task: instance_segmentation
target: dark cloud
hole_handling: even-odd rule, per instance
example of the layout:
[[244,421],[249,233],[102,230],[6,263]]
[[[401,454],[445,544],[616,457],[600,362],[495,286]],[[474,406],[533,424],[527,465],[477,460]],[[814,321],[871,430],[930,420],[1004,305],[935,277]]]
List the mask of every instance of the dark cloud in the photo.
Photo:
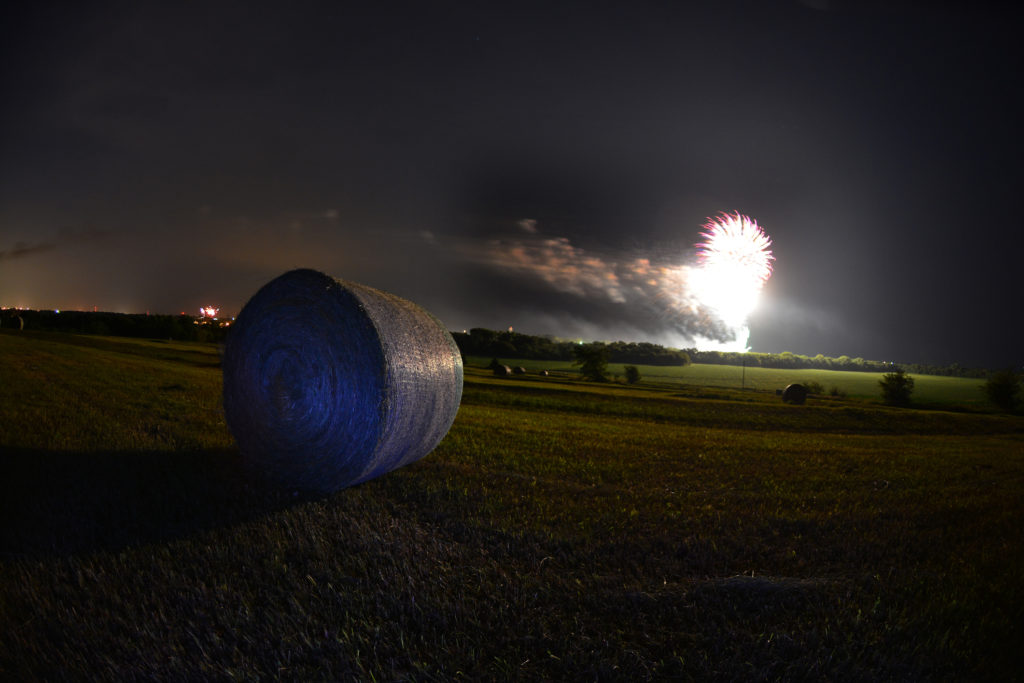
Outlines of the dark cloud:
[[24,258],[53,250],[57,245],[53,243],[28,244],[23,242],[17,242],[8,250],[4,250],[0,251],[0,260],[10,259],[11,260]]
[[59,248],[83,244],[97,244],[106,242],[111,235],[111,231],[94,227],[79,228],[63,227],[58,231],[55,239],[36,243],[16,242],[10,249],[0,250],[0,260],[9,259],[9,260],[20,259],[54,251]]

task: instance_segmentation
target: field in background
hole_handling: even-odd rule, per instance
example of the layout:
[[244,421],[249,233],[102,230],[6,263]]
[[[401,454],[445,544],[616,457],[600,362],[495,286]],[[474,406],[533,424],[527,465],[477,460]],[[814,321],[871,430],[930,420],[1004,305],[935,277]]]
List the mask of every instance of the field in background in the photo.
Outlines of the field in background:
[[741,391],[709,382],[665,383],[645,374],[644,386],[594,385],[563,377],[499,379],[470,366],[458,419],[438,450],[417,463],[352,489],[312,500],[246,480],[220,408],[220,376],[216,346],[0,332],[0,679],[217,679],[448,680],[452,679],[595,680],[693,679],[996,680],[1017,677],[1022,663],[1024,592],[1020,584],[1024,471],[1024,417],[989,414],[891,409],[863,400],[812,399],[806,406],[787,406],[771,392]]
[[[679,384],[736,389],[746,389],[773,392],[795,382],[801,383],[816,381],[828,391],[835,386],[850,398],[881,400],[879,381],[884,373],[804,369],[782,369],[705,364],[691,364],[683,367],[637,365],[644,384]],[[979,379],[912,374],[915,384],[912,399],[919,404],[948,408],[955,406],[985,411],[991,407],[983,393],[984,380]],[[508,366],[521,366],[533,373],[545,369],[571,375],[578,375],[579,369],[569,361],[548,361],[517,359],[499,359]],[[472,357],[466,360],[469,365],[484,367],[491,362],[492,358]],[[609,373],[624,379],[624,364],[610,363]]]

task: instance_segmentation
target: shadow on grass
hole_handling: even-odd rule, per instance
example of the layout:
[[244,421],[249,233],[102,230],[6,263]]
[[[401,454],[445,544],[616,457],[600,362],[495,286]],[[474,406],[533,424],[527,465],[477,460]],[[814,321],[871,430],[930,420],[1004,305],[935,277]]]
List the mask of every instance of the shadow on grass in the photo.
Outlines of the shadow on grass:
[[61,556],[99,550],[117,550],[134,545],[174,539],[207,529],[239,523],[298,502],[300,497],[270,487],[246,475],[237,451],[225,450],[190,452],[59,452],[25,449],[0,449],[0,557],[30,557]]

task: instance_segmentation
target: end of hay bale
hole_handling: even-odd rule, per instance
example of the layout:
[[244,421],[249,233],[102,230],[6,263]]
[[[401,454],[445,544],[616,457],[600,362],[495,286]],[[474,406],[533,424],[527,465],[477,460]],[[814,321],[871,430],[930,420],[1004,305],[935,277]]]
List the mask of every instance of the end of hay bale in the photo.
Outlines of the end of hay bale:
[[800,405],[804,404],[808,394],[808,389],[803,385],[798,383],[794,383],[787,386],[782,392],[782,398],[784,402]]
[[425,456],[440,442],[455,419],[462,393],[463,370],[460,354],[449,332],[434,316],[407,300],[355,283],[337,280],[315,270],[302,269],[285,273],[260,289],[238,315],[224,348],[224,405],[227,421],[247,465],[259,474],[282,485],[311,491],[330,492],[372,479]]

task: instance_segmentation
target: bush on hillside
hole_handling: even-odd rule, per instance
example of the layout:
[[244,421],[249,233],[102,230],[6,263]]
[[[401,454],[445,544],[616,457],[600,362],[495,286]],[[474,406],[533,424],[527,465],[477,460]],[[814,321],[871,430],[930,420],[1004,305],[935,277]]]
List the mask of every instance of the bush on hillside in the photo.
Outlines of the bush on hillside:
[[899,406],[907,406],[910,402],[910,397],[914,387],[914,379],[905,373],[903,369],[899,368],[892,372],[885,374],[879,382],[882,392],[884,402],[888,405]]
[[633,384],[637,383],[640,379],[640,373],[637,367],[633,365],[627,365],[624,369],[626,380],[628,384]]
[[991,374],[984,385],[983,389],[989,400],[1002,410],[1011,411],[1017,406],[1021,389],[1021,376],[1012,369],[1008,368]]
[[608,382],[609,378],[607,373],[608,357],[608,350],[604,344],[595,343],[586,345],[577,345],[574,350],[576,358],[574,365],[580,366],[580,373],[589,380],[599,382]]

